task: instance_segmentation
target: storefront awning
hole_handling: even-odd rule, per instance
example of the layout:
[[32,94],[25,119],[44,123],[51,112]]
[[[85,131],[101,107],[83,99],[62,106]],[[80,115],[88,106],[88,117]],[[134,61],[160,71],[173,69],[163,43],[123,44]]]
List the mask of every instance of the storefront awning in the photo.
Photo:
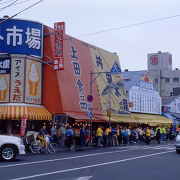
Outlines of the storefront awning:
[[23,106],[0,106],[0,119],[10,119],[14,120],[15,119],[20,120],[24,114],[28,120],[52,120],[52,116],[48,110],[44,107],[39,107]]
[[[81,122],[90,122],[90,117],[87,117],[85,112],[84,114],[82,113],[77,113],[79,112],[75,113],[71,112],[66,112],[67,115],[75,119],[76,121]],[[93,114],[92,121],[95,122],[105,122],[108,120],[106,118],[101,115],[97,115]]]
[[144,123],[151,124],[149,123],[154,124],[171,124],[172,122],[172,120],[163,116],[159,115],[142,114],[139,113],[131,113],[135,118],[136,119],[141,123]]
[[109,118],[112,118],[110,119],[116,123],[139,123],[139,121],[135,119],[135,117],[131,115],[115,115],[117,116],[114,115],[113,117],[113,115]]

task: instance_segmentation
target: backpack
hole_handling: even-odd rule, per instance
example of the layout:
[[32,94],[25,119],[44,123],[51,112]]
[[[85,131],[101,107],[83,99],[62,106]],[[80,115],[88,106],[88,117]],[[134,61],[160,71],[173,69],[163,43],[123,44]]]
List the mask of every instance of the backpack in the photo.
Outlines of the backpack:
[[157,132],[157,134],[160,134],[160,129],[158,127]]
[[124,130],[122,134],[124,137],[128,137],[128,133],[125,131]]

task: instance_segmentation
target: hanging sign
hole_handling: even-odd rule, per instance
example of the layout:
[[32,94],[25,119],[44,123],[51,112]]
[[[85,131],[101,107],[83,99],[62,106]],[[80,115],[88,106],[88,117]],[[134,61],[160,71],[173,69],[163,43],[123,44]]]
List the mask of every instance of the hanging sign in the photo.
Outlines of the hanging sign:
[[64,41],[65,27],[65,23],[63,22],[56,22],[58,23],[54,23],[54,35],[55,39],[54,48],[54,70],[63,70],[64,68],[64,64],[63,51]]

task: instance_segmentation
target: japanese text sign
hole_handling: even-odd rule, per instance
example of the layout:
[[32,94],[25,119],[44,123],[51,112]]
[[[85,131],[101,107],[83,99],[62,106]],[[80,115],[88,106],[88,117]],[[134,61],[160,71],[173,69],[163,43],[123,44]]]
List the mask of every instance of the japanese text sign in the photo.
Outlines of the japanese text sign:
[[24,64],[25,60],[22,58],[12,58],[12,63],[11,80],[11,92],[10,101],[13,102],[23,102],[24,92]]
[[63,43],[64,35],[65,27],[65,23],[63,22],[57,22],[59,23],[54,23],[54,29],[55,37],[54,52],[54,56],[55,58],[60,57],[58,58],[63,57]]
[[0,74],[10,74],[11,66],[11,58],[9,57],[5,58],[0,58]]
[[64,70],[64,58],[62,57],[60,58],[54,59],[54,70]]
[[[39,57],[42,57],[43,43],[43,25],[39,23],[35,22],[20,20],[15,20],[9,19],[11,20],[6,21],[1,24],[0,25],[0,54],[3,53],[11,53],[24,54],[31,55]],[[4,19],[0,19],[1,22]]]

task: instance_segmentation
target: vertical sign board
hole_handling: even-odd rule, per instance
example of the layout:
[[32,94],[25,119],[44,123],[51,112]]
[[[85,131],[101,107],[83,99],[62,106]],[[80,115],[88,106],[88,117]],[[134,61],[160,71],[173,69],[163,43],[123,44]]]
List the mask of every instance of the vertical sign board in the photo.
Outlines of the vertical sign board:
[[10,98],[10,102],[23,102],[24,100],[23,101],[24,93],[24,65],[25,59],[23,58],[12,58],[11,67],[11,89]]
[[9,75],[11,72],[11,58],[9,57],[2,57],[4,58],[0,58],[0,103],[3,102],[9,102],[9,81],[10,75]]
[[65,30],[65,23],[63,22],[57,22],[59,23],[54,23],[54,32],[55,36],[54,34],[55,39],[54,48],[54,70],[63,70],[64,68],[64,64],[63,49],[64,42],[63,42]]

